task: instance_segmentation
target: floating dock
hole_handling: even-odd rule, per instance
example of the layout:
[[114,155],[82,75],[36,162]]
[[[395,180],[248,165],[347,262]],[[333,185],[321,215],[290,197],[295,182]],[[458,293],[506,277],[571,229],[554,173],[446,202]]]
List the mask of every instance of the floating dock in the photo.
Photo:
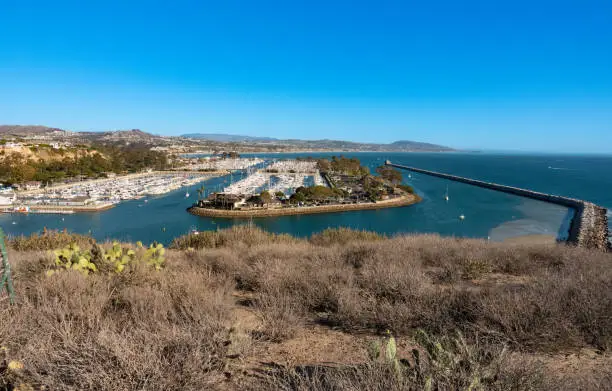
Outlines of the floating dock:
[[575,213],[570,225],[567,242],[580,247],[602,250],[610,250],[610,245],[608,239],[608,225],[606,209],[592,203],[577,199],[555,195],[538,192],[530,190],[467,178],[393,163],[388,160],[384,163],[389,166],[427,175],[489,189],[523,197],[551,203],[559,205],[573,209]]

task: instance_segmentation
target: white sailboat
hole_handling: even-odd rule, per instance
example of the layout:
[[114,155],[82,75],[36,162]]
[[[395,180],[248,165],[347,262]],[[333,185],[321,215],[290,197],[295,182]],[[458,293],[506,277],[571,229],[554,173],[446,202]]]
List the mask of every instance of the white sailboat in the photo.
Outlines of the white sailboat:
[[446,192],[444,198],[448,203],[449,199],[448,187],[448,185],[446,188]]
[[188,191],[187,193],[186,191],[185,198],[189,198],[190,195]]

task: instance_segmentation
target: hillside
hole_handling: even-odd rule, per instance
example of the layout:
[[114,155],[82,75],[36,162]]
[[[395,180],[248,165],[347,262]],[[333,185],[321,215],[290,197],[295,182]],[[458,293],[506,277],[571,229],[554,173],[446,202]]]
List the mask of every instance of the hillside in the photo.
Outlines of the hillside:
[[[158,247],[150,250],[132,244],[95,246],[92,238],[48,231],[41,236],[15,238],[8,243],[17,301],[13,307],[0,295],[0,389],[25,384],[19,389],[162,390],[423,390],[430,382],[433,390],[607,390],[612,382],[612,289],[612,255],[559,245],[522,245],[439,237],[432,235],[385,238],[374,233],[331,229],[304,239],[267,233],[254,228],[236,227],[226,230],[201,232],[177,239],[164,255]],[[66,249],[61,259],[49,251],[76,242],[81,249]],[[77,253],[78,266],[66,263]]]
[[424,151],[439,152],[452,151],[452,148],[434,144],[410,141],[398,141],[388,144],[366,143],[327,139],[319,140],[279,139],[272,138],[222,134],[186,134],[181,137],[192,139],[246,144],[273,145],[306,150],[360,151],[376,151],[401,152]]
[[262,137],[207,133],[186,134],[182,136],[164,136],[156,135],[137,129],[100,132],[74,132],[56,128],[40,126],[0,125],[0,137],[6,138],[15,137],[48,142],[53,141],[87,144],[138,145],[152,147],[172,148],[177,152],[186,152],[198,150],[220,151],[255,152],[325,151],[346,151],[397,152],[439,152],[452,151],[452,148],[433,144],[410,141],[398,141],[388,144],[364,143],[329,139],[321,140],[278,139],[267,137]]
[[224,142],[278,142],[279,139],[267,137],[258,137],[252,136],[236,135],[217,133],[192,133],[190,134],[185,134],[181,135],[181,137],[193,139],[202,139],[211,141]]
[[62,129],[43,126],[12,125],[0,125],[0,136],[7,136],[9,135],[21,137],[36,136],[68,136],[70,133]]

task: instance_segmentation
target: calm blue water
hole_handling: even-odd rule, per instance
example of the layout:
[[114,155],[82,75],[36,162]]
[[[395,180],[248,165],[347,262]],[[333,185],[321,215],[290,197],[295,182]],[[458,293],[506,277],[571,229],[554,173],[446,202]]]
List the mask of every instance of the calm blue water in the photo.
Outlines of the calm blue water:
[[[566,208],[418,174],[403,172],[405,182],[412,185],[423,198],[423,202],[409,207],[327,214],[254,219],[254,223],[267,230],[305,236],[329,227],[345,226],[390,234],[401,233],[439,233],[446,236],[469,237],[490,237],[495,240],[526,234],[544,233],[557,235],[566,229],[568,214]],[[612,157],[592,156],[461,153],[345,153],[359,159],[373,171],[388,158],[396,163],[545,192],[584,199],[612,209]],[[146,204],[141,200],[128,201],[106,212],[66,215],[0,215],[0,225],[11,235],[41,231],[44,227],[91,234],[98,239],[140,240],[144,242],[159,241],[167,244],[176,236],[186,233],[191,229],[211,230],[245,222],[240,220],[215,219],[193,216],[184,211],[195,199],[199,184],[189,189],[192,198],[185,198],[185,188],[153,199]],[[334,153],[297,154],[257,154],[261,157],[289,158],[299,156],[332,156]],[[229,178],[213,178],[203,184],[209,189],[218,189]],[[444,196],[448,185],[450,201],[446,202]],[[458,219],[459,215],[465,215],[465,220]]]

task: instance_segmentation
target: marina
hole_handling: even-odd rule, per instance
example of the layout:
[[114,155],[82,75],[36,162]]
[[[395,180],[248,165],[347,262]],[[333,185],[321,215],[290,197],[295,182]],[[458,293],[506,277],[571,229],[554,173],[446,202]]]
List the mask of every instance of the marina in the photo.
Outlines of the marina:
[[[404,182],[412,186],[423,201],[409,207],[273,217],[264,219],[254,219],[253,224],[271,232],[305,236],[332,227],[346,227],[392,235],[407,233],[427,233],[458,237],[485,238],[490,237],[493,242],[523,235],[547,235],[553,239],[566,237],[572,216],[567,208],[560,206],[427,176],[422,174],[403,171]],[[241,173],[223,176],[211,176],[201,172],[204,181],[160,195],[121,201],[109,209],[94,213],[76,213],[63,215],[26,213],[0,213],[0,224],[10,236],[42,231],[43,227],[93,235],[97,240],[111,239],[150,242],[155,240],[167,244],[175,237],[189,232],[193,228],[202,231],[230,227],[237,224],[244,224],[244,220],[221,219],[195,216],[184,211],[198,198],[198,191],[203,184],[207,192],[220,191],[241,178]],[[570,197],[588,200],[602,206],[612,206],[612,178],[607,174],[612,166],[612,157],[589,158],[574,156],[538,155],[522,156],[477,153],[352,153],[345,155],[357,158],[373,172],[387,159],[437,171],[529,188],[548,193],[564,194]],[[328,158],[338,153],[321,153],[313,154],[294,153],[290,154],[257,154],[258,159],[270,162],[308,156],[316,158]],[[548,166],[573,168],[571,170],[550,170]],[[243,179],[249,174],[244,170]],[[449,202],[444,196],[448,193]],[[251,168],[253,174],[258,170]]]
[[[218,193],[240,196],[255,195],[260,193],[265,190],[269,191],[273,197],[277,192],[281,192],[286,196],[292,195],[298,187],[317,185],[326,186],[325,182],[318,170],[316,161],[305,161],[293,159],[279,160],[267,160],[257,159],[257,164],[249,167],[241,173],[241,179],[232,183],[224,188]],[[256,171],[252,169],[257,165],[262,167]]]
[[264,160],[256,157],[248,158],[239,158],[223,159],[211,158],[205,157],[207,158],[195,158],[187,159],[192,162],[180,168],[183,170],[198,171],[216,171],[227,170],[231,171],[240,170],[244,170],[264,163]]
[[111,208],[118,203],[124,201],[138,199],[148,196],[159,196],[184,187],[188,187],[209,179],[212,175],[203,175],[179,173],[151,173],[128,175],[100,180],[84,181],[55,187],[45,188],[35,191],[16,193],[12,196],[10,204],[4,206],[1,210],[8,213],[59,213],[63,214],[77,211],[90,212],[99,211]]

